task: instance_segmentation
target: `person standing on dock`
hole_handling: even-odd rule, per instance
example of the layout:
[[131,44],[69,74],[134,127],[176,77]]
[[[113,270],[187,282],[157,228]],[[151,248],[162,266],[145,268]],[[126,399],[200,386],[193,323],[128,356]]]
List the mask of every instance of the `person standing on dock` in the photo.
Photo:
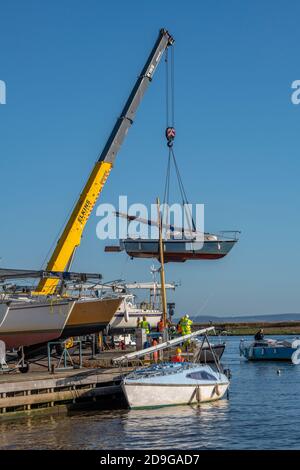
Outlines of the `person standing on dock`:
[[[153,355],[153,360],[156,364],[158,361],[159,355],[158,351],[154,351],[152,357]],[[158,342],[156,338],[155,337],[152,341],[152,346],[157,346],[158,344]]]
[[[181,331],[182,337],[191,333],[191,329],[193,324],[193,321],[190,319],[188,314],[184,315],[180,321]],[[186,340],[188,341],[185,341],[184,345],[186,349],[186,351],[190,343],[190,340]]]
[[147,336],[150,332],[150,325],[148,321],[147,320],[146,316],[143,316],[143,320],[140,323],[140,328],[144,329]]
[[162,315],[161,318],[159,322],[157,324],[157,331],[161,333],[162,332],[163,332],[165,327],[163,317]]
[[170,326],[170,320],[167,319],[166,321],[166,325],[164,322],[163,316],[161,316],[161,318],[159,322],[157,324],[157,332],[163,333],[165,329],[165,328],[169,328]]
[[191,329],[193,322],[189,317],[190,316],[186,314],[186,315],[181,318],[180,323],[182,337],[183,336],[191,333]]

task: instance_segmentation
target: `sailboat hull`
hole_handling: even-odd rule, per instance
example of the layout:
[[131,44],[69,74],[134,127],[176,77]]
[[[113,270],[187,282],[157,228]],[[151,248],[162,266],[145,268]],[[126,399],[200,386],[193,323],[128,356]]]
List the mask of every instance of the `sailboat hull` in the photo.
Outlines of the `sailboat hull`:
[[[210,241],[199,242],[195,241],[175,240],[164,241],[164,262],[184,262],[188,260],[199,260],[220,259],[227,255],[236,242],[236,240]],[[152,240],[135,240],[127,239],[122,241],[122,244],[127,254],[133,258],[155,258],[159,259],[159,245],[158,241]]]
[[175,385],[133,385],[123,384],[122,388],[127,400],[128,404],[132,409],[167,406],[187,405],[210,402],[221,399],[227,391],[228,384],[214,385]]
[[210,366],[190,363],[163,363],[134,371],[124,378],[122,384],[122,388],[130,408],[146,408],[181,405],[188,404],[196,404],[219,400],[223,397],[227,390],[229,385],[229,381],[223,373],[214,371]]
[[75,301],[65,301],[43,302],[36,301],[37,302],[2,304],[0,304],[0,340],[4,341],[7,349],[19,348],[21,346],[29,346],[49,341],[57,338],[61,335],[69,316],[74,306]]
[[110,299],[96,299],[77,301],[71,313],[64,329],[60,337],[65,338],[72,336],[82,336],[102,331],[107,327],[113,318],[123,298],[112,298]]

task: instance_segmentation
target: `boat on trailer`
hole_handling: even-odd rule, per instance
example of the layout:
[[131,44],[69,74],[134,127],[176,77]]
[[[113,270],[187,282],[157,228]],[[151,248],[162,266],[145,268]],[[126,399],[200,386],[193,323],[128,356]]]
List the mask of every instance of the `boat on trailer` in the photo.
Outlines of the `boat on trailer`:
[[21,286],[13,286],[13,291],[3,284],[0,294],[0,340],[4,341],[7,350],[23,347],[26,358],[33,355],[36,351],[45,350],[47,342],[55,340],[65,339],[72,336],[80,336],[90,334],[104,330],[112,319],[122,300],[121,296],[116,295],[104,298],[98,298],[94,295],[85,298],[68,294],[67,281],[85,282],[89,279],[101,279],[101,274],[93,274],[65,272],[53,272],[13,269],[0,269],[0,282],[8,279],[47,278],[61,279],[64,283],[66,290],[62,295],[52,295],[47,298],[42,295],[32,295],[30,287]]
[[[89,298],[76,299],[74,302],[74,306],[63,328],[58,335],[52,338],[53,341],[61,343],[68,338],[73,337],[79,337],[103,331],[109,324],[122,300],[119,296],[114,298],[107,298],[103,299]],[[38,355],[42,357],[47,354],[47,342],[39,342],[38,344],[34,343],[30,343],[30,345],[25,345],[24,349],[25,359],[31,359]],[[60,350],[59,345],[57,350]]]
[[284,361],[291,362],[294,364],[300,364],[300,340],[296,339],[289,341],[285,340],[281,341],[273,339],[265,339],[256,341],[248,342],[241,340],[239,348],[240,350],[240,355],[245,357],[248,361]]
[[30,346],[51,341],[60,336],[75,305],[75,301],[71,300],[56,299],[44,300],[33,299],[25,298],[17,299],[9,298],[0,303],[0,340],[4,341],[7,349],[12,349],[24,346]]

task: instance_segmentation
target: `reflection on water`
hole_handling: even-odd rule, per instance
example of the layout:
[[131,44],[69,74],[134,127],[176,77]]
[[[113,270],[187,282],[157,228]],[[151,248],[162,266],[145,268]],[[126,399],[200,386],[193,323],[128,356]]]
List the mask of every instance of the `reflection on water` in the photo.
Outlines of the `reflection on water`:
[[300,408],[298,403],[300,388],[300,366],[282,363],[250,363],[239,357],[238,338],[228,338],[226,351],[224,355],[224,365],[232,370],[232,377],[229,400],[225,399],[215,402],[201,405],[172,407],[146,410],[132,410],[120,409],[101,411],[80,412],[68,417],[61,415],[28,418],[12,422],[7,422],[0,425],[0,448],[11,449],[23,448],[48,449],[126,449],[142,448],[147,449],[163,448],[184,449],[249,449],[300,448]]
[[174,447],[187,448],[191,447],[191,442],[196,447],[200,446],[202,439],[201,434],[206,434],[205,441],[209,442],[211,432],[215,426],[220,426],[221,422],[227,420],[227,412],[229,404],[227,400],[220,401],[201,405],[170,407],[158,409],[144,410],[130,410],[124,422],[124,430],[130,439],[128,447],[134,448],[141,439],[141,447],[146,448],[167,448]]

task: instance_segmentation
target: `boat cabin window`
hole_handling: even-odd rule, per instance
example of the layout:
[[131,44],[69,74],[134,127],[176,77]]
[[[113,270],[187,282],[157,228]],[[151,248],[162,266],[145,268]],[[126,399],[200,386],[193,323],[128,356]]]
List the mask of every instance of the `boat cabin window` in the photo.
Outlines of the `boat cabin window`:
[[211,374],[210,374],[206,371],[196,371],[198,372],[194,372],[187,374],[187,376],[185,377],[198,380],[210,380],[208,381],[214,380],[215,382],[216,378]]

